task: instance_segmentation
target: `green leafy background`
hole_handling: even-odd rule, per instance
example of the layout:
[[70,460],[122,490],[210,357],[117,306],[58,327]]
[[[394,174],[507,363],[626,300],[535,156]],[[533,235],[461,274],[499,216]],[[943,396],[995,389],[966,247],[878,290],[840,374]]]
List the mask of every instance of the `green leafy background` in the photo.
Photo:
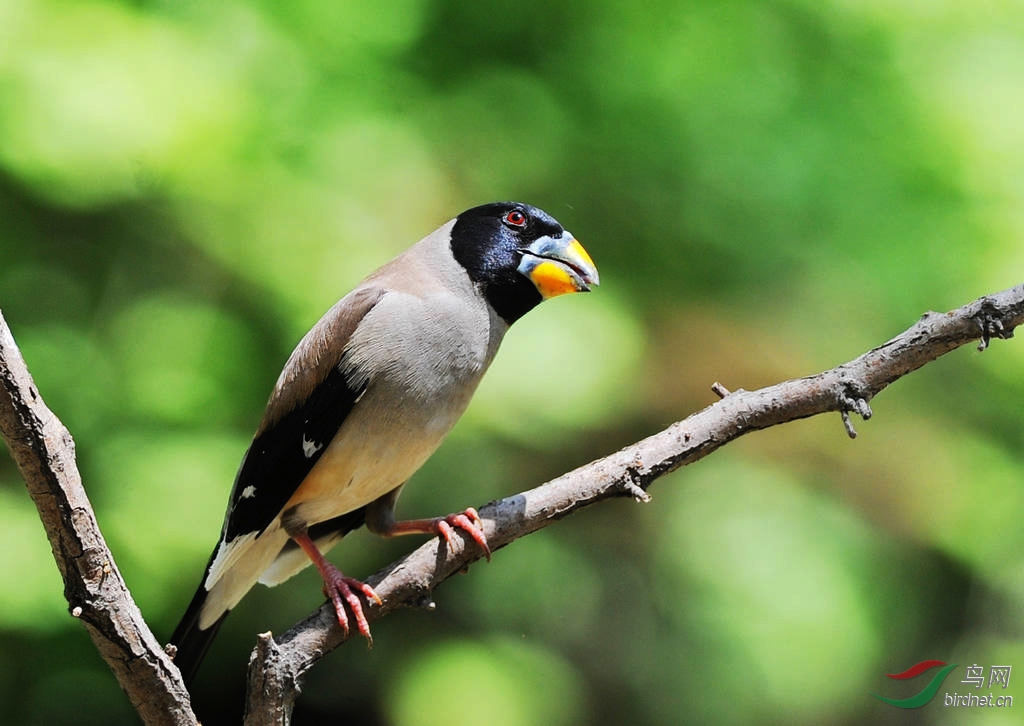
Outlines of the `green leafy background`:
[[[121,570],[155,632],[165,639],[185,606],[218,532],[232,477],[282,363],[305,329],[361,276],[466,207],[497,199],[525,199],[550,211],[583,241],[602,270],[599,291],[549,302],[516,325],[465,419],[402,495],[401,515],[440,514],[521,490],[632,442],[712,402],[711,382],[749,389],[828,368],[888,339],[929,309],[944,310],[1020,282],[1024,268],[1024,7],[1010,0],[832,0],[587,2],[409,0],[254,2],[0,0],[0,303],[47,401],[74,433],[85,483]],[[428,724],[906,723],[1011,723],[1016,709],[943,709],[943,691],[968,692],[957,669],[934,703],[910,715],[868,696],[910,697],[925,684],[884,678],[921,660],[1024,668],[1024,342],[1008,341],[983,354],[963,348],[885,391],[851,443],[834,415],[754,434],[656,484],[652,503],[606,502],[510,547],[436,591],[437,612],[401,612],[376,624],[374,650],[348,644],[309,675],[295,723]],[[5,724],[133,724],[131,709],[66,605],[45,537],[13,463],[0,456],[0,695]],[[225,624],[195,693],[204,724],[238,723],[244,670],[256,632],[283,630],[322,601],[314,572],[280,587],[254,591]],[[366,576],[412,546],[357,533],[337,549],[336,560],[351,575]]]

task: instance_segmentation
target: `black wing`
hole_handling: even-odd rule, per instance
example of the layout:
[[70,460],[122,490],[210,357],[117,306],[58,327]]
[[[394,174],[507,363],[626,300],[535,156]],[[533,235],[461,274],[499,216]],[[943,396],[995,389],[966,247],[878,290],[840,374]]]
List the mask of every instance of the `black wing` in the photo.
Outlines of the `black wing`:
[[[317,325],[303,341],[290,361],[272,396],[263,422],[244,458],[233,487],[222,537],[223,542],[230,542],[241,534],[262,532],[274,520],[316,463],[347,417],[366,387],[366,381],[352,381],[343,369],[345,346],[358,324],[386,292],[381,289],[363,289],[339,302]],[[302,399],[290,403],[289,394],[298,391]]]
[[350,412],[367,384],[353,387],[339,367],[335,367],[304,404],[283,417],[276,425],[257,436],[246,453],[234,485],[223,537],[225,542],[229,542],[239,535],[252,532],[261,533],[280,513],[285,504],[311,470]]

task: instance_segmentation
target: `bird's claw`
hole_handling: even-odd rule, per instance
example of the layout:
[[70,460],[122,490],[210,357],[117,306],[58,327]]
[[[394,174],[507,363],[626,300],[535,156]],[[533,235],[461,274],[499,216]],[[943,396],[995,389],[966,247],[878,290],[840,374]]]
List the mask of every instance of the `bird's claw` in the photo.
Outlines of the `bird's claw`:
[[444,538],[450,549],[453,544],[454,528],[458,528],[470,536],[484,552],[487,560],[491,561],[491,551],[483,530],[483,523],[474,507],[469,507],[464,512],[451,514],[445,517],[439,518],[434,522],[438,535]]
[[362,594],[366,599],[380,605],[382,601],[372,587],[356,579],[345,576],[339,571],[335,569],[333,573],[325,574],[323,590],[332,603],[339,625],[347,637],[350,631],[349,618],[346,608],[350,611],[355,622],[357,631],[367,640],[368,646],[372,647],[373,641],[362,603],[357,593]]

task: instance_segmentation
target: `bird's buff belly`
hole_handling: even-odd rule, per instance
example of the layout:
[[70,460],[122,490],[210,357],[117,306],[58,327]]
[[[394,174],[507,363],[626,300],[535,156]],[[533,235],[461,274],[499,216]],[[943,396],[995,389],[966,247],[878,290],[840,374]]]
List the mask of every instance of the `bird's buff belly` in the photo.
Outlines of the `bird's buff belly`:
[[435,412],[429,416],[417,415],[414,411],[386,420],[361,416],[350,419],[331,443],[284,508],[288,529],[298,525],[310,526],[355,510],[366,505],[403,484],[429,457],[438,447],[461,413],[461,409],[450,413]]

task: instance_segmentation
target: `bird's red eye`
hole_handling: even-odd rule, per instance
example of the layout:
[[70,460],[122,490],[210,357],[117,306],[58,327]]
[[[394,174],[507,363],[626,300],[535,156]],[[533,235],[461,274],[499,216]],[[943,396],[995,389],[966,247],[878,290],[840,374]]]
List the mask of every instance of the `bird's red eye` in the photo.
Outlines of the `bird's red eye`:
[[526,217],[520,210],[513,210],[506,213],[503,220],[509,225],[517,227],[524,227],[526,224]]

